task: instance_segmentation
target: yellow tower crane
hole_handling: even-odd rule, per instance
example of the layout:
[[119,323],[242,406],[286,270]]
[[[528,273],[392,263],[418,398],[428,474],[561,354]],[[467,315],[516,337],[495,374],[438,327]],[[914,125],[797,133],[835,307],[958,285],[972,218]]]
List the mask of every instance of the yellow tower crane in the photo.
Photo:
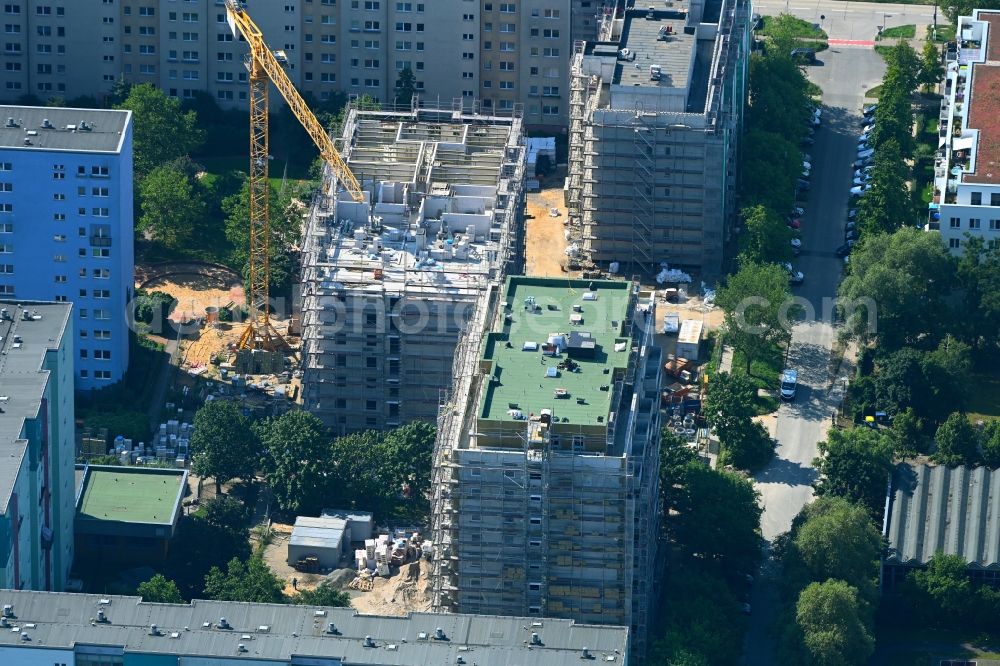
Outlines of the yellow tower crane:
[[362,202],[364,197],[360,184],[341,157],[330,137],[298,92],[284,70],[285,54],[268,47],[259,28],[249,16],[242,0],[226,0],[227,20],[235,37],[242,36],[250,46],[246,64],[249,71],[250,139],[250,173],[249,180],[250,238],[248,292],[249,322],[239,341],[239,348],[277,349],[287,345],[270,321],[269,304],[269,192],[268,169],[269,150],[268,121],[268,82],[273,83],[318,148],[322,157],[330,166],[342,186],[355,202]]

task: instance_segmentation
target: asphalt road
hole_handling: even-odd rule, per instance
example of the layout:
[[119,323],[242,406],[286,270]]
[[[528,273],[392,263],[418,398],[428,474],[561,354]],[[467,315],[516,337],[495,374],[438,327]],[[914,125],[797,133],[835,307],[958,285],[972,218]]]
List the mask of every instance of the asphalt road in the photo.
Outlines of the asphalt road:
[[[874,40],[879,24],[888,27],[911,24],[917,25],[916,37],[923,39],[927,26],[933,23],[934,7],[930,5],[889,4],[824,0],[807,1],[799,0],[753,0],[753,11],[765,15],[775,15],[787,12],[814,23],[820,24],[831,39],[860,40]],[[938,15],[939,24],[948,21],[939,10]]]
[[[842,243],[850,187],[864,90],[880,81],[884,70],[884,61],[870,48],[832,48],[819,54],[821,62],[808,69],[809,78],[823,89],[823,124],[816,135],[816,143],[806,151],[812,156],[812,187],[807,200],[802,232],[803,252],[794,263],[805,275],[805,283],[794,290],[808,311],[806,319],[794,327],[787,365],[799,370],[799,389],[795,402],[781,405],[777,417],[776,437],[779,442],[775,459],[754,478],[765,508],[760,527],[767,542],[789,529],[793,518],[811,498],[815,472],[811,464],[817,453],[817,443],[825,439],[832,415],[840,403],[844,387],[844,368],[830,368],[831,349],[836,333],[831,321],[832,303],[840,279],[842,262],[833,252]],[[755,583],[751,598],[752,612],[744,659],[747,666],[776,664],[770,632],[776,605],[775,572],[769,560]]]

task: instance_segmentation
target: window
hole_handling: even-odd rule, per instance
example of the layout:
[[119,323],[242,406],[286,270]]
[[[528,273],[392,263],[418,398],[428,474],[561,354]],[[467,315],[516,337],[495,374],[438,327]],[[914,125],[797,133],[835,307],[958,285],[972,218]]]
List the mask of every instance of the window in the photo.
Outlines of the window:
[[94,350],[93,357],[98,360],[111,360],[111,350]]
[[960,247],[960,239],[954,238],[950,238],[949,241],[949,248],[955,249]]
[[[0,171],[12,171],[12,162],[0,162]],[[55,165],[54,168],[56,170],[60,170],[60,165]]]
[[969,223],[969,229],[979,229],[980,227],[980,219],[978,218],[970,218]]
[[94,318],[98,320],[110,320],[110,311],[106,309],[94,309]]
[[368,411],[377,411],[377,401],[373,400],[366,400],[366,404],[365,409]]
[[559,86],[543,86],[543,96],[559,96]]
[[543,38],[553,38],[551,39],[559,38],[561,32],[557,29],[545,29],[542,34]]
[[982,205],[982,192],[971,192],[970,195],[970,205]]
[[989,222],[989,229],[992,230],[1000,230],[1000,219],[991,219]]
[[111,380],[111,371],[107,370],[95,370],[94,375],[95,379]]
[[13,233],[13,223],[0,223],[0,234],[7,233]]
[[[10,203],[0,203],[0,213],[9,213],[13,212],[13,205]],[[58,196],[60,195],[55,195]],[[64,195],[63,196],[64,199]]]
[[184,12],[182,15],[182,21],[192,23],[198,22],[199,18],[198,13],[190,12]]
[[1000,193],[990,193],[990,206],[996,206],[1000,207]]
[[139,13],[138,11],[139,16],[151,17],[155,15],[155,7],[149,6],[139,7]]
[[366,359],[366,368],[377,368],[377,357],[372,356],[368,356]]
[[515,3],[500,3],[499,8],[500,13],[516,13],[516,7]]
[[[63,284],[67,283],[67,276],[63,275],[56,275],[55,274],[54,279],[57,284]],[[81,350],[82,353],[85,350]]]
[[111,340],[111,331],[109,330],[95,329],[93,332],[94,339],[103,340]]
[[559,105],[542,105],[542,115],[559,115]]
[[91,177],[109,177],[109,168],[106,166],[91,166]]
[[0,274],[13,274],[14,270],[14,266],[11,264],[0,264]]
[[21,10],[20,5],[16,4],[4,4],[4,12],[7,14],[20,14]]
[[959,228],[960,226],[960,218],[956,217],[951,217],[949,221],[949,224],[950,228]]

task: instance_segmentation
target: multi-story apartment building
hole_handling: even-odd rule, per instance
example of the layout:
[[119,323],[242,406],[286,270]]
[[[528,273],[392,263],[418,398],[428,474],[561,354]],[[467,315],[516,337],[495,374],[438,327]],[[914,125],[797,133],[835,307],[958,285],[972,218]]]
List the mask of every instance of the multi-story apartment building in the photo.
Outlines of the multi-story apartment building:
[[302,280],[303,404],[338,433],[397,426],[415,420],[435,420],[441,392],[450,386],[454,352],[468,321],[474,320],[491,290],[496,289],[505,273],[520,266],[516,220],[522,209],[525,153],[520,119],[422,109],[410,112],[350,112],[342,136],[343,155],[365,190],[365,202],[356,203],[333,182],[330,197],[323,197],[312,210],[304,242]]
[[433,473],[432,532],[434,545],[432,579],[434,608],[444,611],[571,618],[584,623],[628,625],[638,655],[644,651],[658,582],[659,406],[661,351],[653,342],[656,303],[652,294],[629,282],[510,277],[489,305],[486,330],[472,330],[456,352],[454,385],[440,412]]
[[928,230],[939,230],[952,253],[960,255],[966,235],[981,237],[991,248],[1000,244],[1000,144],[1000,127],[994,121],[1000,101],[1000,36],[991,34],[995,28],[1000,30],[1000,11],[975,10],[972,16],[958,18],[957,49],[947,52],[946,76],[943,82],[939,131],[942,144],[935,158],[933,199],[929,207]]
[[0,632],[0,663],[24,666],[121,666],[237,664],[260,666],[379,666],[464,664],[484,666],[570,666],[591,662],[614,666],[628,666],[630,635],[626,627],[594,627],[563,620],[522,617],[486,617],[416,613],[395,617],[358,614],[355,609],[195,600],[188,604],[147,603],[136,597],[3,590],[0,600],[7,612],[0,622],[7,630]]
[[0,298],[51,300],[74,303],[76,388],[86,390],[104,387],[122,378],[129,361],[129,331],[126,313],[134,285],[132,131],[131,112],[87,109],[0,106]]
[[633,269],[656,272],[661,262],[698,271],[707,282],[721,276],[724,244],[731,235],[735,214],[735,185],[737,148],[746,96],[749,49],[749,3],[745,0],[692,0],[675,3],[672,9],[628,9],[603,15],[599,40],[579,48],[574,56],[570,109],[568,207],[585,258],[605,266],[612,262],[632,265]]
[[[567,82],[574,10],[581,14],[574,27],[589,38],[598,0],[523,0],[505,3],[476,0],[397,1],[382,0],[247,0],[246,6],[272,48],[285,52],[289,76],[300,90],[324,101],[337,91],[353,96],[368,95],[384,103],[393,101],[400,71],[409,68],[414,74],[417,95],[436,106],[460,104],[494,114],[522,106],[528,126],[565,126],[568,112]],[[224,107],[247,108],[246,44],[227,26],[225,0],[14,0],[3,4],[5,68],[0,92],[10,101],[27,94],[72,98],[84,95],[102,97],[120,76],[132,82],[151,82],[176,97],[188,98],[198,91],[207,91]]]
[[74,399],[73,384],[74,344],[70,303],[0,300],[0,453],[5,461],[0,471],[0,584],[4,589],[63,590],[74,558],[73,535],[75,492],[74,465]]

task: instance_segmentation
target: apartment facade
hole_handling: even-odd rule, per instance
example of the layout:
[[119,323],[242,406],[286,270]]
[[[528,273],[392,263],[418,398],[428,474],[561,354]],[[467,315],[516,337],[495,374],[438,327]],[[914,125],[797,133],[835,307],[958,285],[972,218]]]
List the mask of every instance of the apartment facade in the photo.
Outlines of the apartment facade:
[[127,311],[134,287],[132,131],[131,112],[87,109],[0,106],[0,297],[73,303],[76,386],[80,391],[101,388],[122,379],[129,363],[129,333]]
[[26,589],[56,591],[64,589],[74,556],[73,536],[75,488],[74,467],[74,395],[73,384],[74,344],[70,303],[0,300],[0,453],[5,460],[0,481],[0,587],[15,590]]
[[[436,106],[459,104],[493,114],[521,108],[528,126],[566,127],[568,64],[573,37],[591,39],[598,0],[523,0],[503,3],[478,0],[443,0],[419,2],[396,0],[246,0],[247,8],[272,48],[286,53],[289,77],[301,91],[324,101],[338,91],[353,96],[369,95],[383,103],[392,102],[400,72],[408,67],[414,74],[417,95]],[[14,0],[3,4],[5,67],[0,91],[9,102],[31,93],[43,99],[106,95],[119,77],[135,83],[149,82],[180,98],[190,98],[197,91],[206,91],[225,108],[247,108],[246,45],[227,25],[223,0]]]
[[515,276],[493,298],[485,329],[471,332],[457,351],[453,389],[442,405],[434,459],[432,513],[433,559],[432,580],[434,609],[451,612],[561,617],[591,624],[612,624],[630,627],[636,654],[644,654],[659,577],[658,524],[661,351],[653,342],[656,299],[630,282],[574,280]]
[[303,405],[339,434],[360,430],[392,428],[414,420],[434,421],[438,413],[441,392],[451,386],[454,351],[470,322],[480,316],[483,302],[509,271],[518,270],[521,263],[516,223],[522,209],[525,156],[521,119],[423,108],[408,112],[350,111],[342,134],[343,157],[362,185],[365,201],[356,202],[327,177],[328,194],[312,208],[303,246],[301,303],[303,376]]
[[1000,172],[994,168],[1000,159],[1000,130],[995,121],[996,110],[1000,102],[1000,64],[1000,36],[992,34],[994,30],[1000,31],[1000,12],[975,9],[972,16],[959,18],[957,49],[947,52],[945,80],[941,84],[942,97],[939,130],[941,145],[935,157],[934,192],[928,211],[927,230],[939,230],[952,255],[961,255],[966,236],[980,237],[989,248],[1000,245]]
[[627,9],[603,16],[599,40],[577,49],[573,60],[567,201],[574,237],[582,252],[584,262],[607,266],[615,261],[635,272],[655,273],[662,262],[699,273],[709,283],[721,276],[724,244],[731,236],[736,215],[735,190],[737,148],[746,98],[749,51],[749,3],[744,0],[698,0],[668,9]]

